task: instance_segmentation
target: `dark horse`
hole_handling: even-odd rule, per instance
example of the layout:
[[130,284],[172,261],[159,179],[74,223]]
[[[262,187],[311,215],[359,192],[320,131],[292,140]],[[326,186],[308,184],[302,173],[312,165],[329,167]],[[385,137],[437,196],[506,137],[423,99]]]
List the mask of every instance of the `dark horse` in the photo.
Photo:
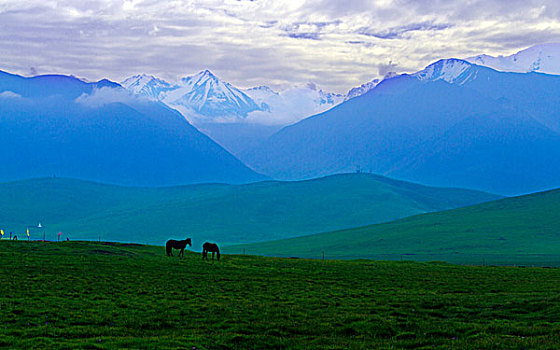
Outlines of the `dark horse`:
[[173,248],[178,249],[180,249],[180,252],[178,256],[184,256],[184,250],[187,245],[192,246],[191,240],[192,239],[188,238],[187,239],[179,241],[175,240],[168,240],[166,243],[166,251],[168,256],[173,256],[172,251]]
[[208,260],[208,252],[212,252],[212,261],[214,261],[214,254],[217,253],[217,259],[219,262],[220,258],[220,252],[218,247],[217,244],[207,242],[203,244],[203,251],[202,256],[203,260]]

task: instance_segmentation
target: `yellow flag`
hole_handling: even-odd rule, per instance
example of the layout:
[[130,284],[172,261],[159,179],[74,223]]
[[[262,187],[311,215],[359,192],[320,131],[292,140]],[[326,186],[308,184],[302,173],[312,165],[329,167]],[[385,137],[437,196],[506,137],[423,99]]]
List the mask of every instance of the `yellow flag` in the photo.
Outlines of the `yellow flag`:
[[27,237],[29,237],[29,229],[27,229]]
[[0,230],[0,236],[3,236],[4,234],[4,232],[1,228]]

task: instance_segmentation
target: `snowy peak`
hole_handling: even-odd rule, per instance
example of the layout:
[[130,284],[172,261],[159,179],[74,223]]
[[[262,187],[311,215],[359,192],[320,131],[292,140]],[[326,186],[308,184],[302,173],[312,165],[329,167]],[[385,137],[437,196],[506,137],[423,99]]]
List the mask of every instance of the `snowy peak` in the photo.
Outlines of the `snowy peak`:
[[[278,92],[266,86],[259,86],[244,90],[239,89],[216,76],[209,70],[204,70],[193,75],[184,77],[172,84],[153,76],[144,74],[133,76],[122,82],[122,86],[135,94],[146,96],[151,99],[160,101],[179,111],[192,123],[225,122],[232,122],[249,121],[253,123],[276,124],[286,124],[295,122],[305,117],[325,111],[345,101],[346,95],[322,91],[315,83],[295,85]],[[357,97],[358,91],[353,92]],[[374,84],[370,82],[368,88]],[[367,87],[361,91],[366,92]]]
[[420,80],[427,81],[443,80],[449,83],[461,85],[476,78],[477,71],[474,69],[472,64],[466,61],[458,59],[442,59],[428,66],[424,69],[412,75]]
[[255,100],[259,99],[273,95],[278,95],[278,93],[266,86],[259,86],[251,88],[245,90],[245,93]]
[[173,106],[181,106],[191,111],[200,116],[213,118],[217,117],[222,118],[241,118],[246,117],[249,112],[259,110],[259,106],[248,96],[243,92],[230,84],[222,81],[208,70],[204,70],[192,76],[182,78],[177,84],[178,87],[166,93],[163,100],[166,104]]
[[379,84],[381,80],[377,78],[376,78],[358,87],[353,88],[349,90],[344,100],[345,101],[346,101],[355,97],[361,96],[374,88]]
[[125,88],[131,91],[135,94],[144,96],[154,100],[159,100],[161,93],[171,89],[171,85],[165,81],[150,75],[142,74],[140,75],[136,75],[126,79],[120,84]]
[[522,73],[529,72],[538,72],[550,74],[560,74],[560,43],[552,43],[548,44],[536,45],[509,56],[501,56],[480,55],[468,58],[465,60],[474,64],[486,66],[501,71],[518,72]]
[[219,84],[221,82],[212,72],[208,70],[204,70],[194,75],[181,78],[179,82],[178,83],[179,85],[183,85],[202,84],[210,81],[211,82],[215,84]]

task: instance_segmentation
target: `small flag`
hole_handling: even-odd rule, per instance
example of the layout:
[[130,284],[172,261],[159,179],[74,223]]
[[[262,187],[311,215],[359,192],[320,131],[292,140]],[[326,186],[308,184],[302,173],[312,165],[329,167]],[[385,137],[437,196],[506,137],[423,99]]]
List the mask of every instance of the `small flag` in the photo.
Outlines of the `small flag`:
[[4,233],[4,232],[1,228],[0,230],[0,236],[3,237]]
[[58,236],[60,237],[61,236],[61,232],[59,232]]
[[30,236],[28,227],[27,229],[27,237],[29,237]]

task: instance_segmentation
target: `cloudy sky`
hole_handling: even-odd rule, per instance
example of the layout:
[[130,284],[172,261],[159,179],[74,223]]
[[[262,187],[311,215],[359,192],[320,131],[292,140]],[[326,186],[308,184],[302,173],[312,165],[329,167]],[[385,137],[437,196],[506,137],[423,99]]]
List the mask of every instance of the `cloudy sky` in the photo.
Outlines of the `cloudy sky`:
[[86,0],[80,1],[58,0],[0,0],[0,69],[24,75],[54,73],[71,74],[90,80],[105,78],[117,81],[138,73],[149,73],[171,81],[204,69],[209,69],[222,78],[240,87],[249,87],[263,84],[278,88],[294,83],[314,82],[327,90],[341,92],[393,70],[399,72],[414,72],[440,58],[453,57],[462,58],[483,53],[508,55],[535,44],[560,41],[560,2],[556,0],[545,1],[519,0],[317,0],[313,1],[263,0],[182,1],[178,0]]

